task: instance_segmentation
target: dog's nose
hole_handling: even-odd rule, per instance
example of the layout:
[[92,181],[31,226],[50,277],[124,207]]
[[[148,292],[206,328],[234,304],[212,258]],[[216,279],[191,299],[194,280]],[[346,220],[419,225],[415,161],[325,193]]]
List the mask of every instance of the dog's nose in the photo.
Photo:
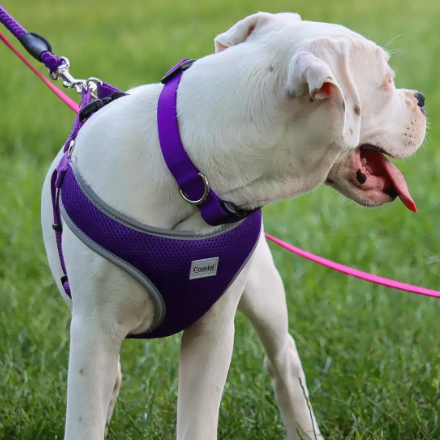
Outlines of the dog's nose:
[[419,107],[422,108],[425,106],[425,97],[423,93],[417,92],[416,91],[415,95],[414,95],[417,100],[418,104]]

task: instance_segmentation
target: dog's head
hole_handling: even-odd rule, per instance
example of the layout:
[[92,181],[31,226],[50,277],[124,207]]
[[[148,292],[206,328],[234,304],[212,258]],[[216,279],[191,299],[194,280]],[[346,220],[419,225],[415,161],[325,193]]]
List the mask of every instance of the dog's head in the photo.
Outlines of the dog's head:
[[[277,123],[283,128],[274,130],[274,136],[279,136],[274,157],[277,162],[276,169],[285,185],[292,185],[281,189],[278,198],[294,196],[326,183],[360,204],[366,206],[379,206],[394,199],[398,196],[409,209],[416,210],[402,173],[385,157],[405,158],[413,154],[422,144],[426,130],[426,121],[423,95],[416,90],[396,89],[394,82],[394,73],[388,64],[389,54],[373,42],[342,26],[324,23],[304,21],[296,14],[287,13],[277,14],[259,13],[246,18],[215,39],[216,52],[233,51],[247,44],[249,50],[262,59],[258,63],[265,70],[264,78],[271,77],[278,110]],[[295,176],[304,176],[305,172],[309,177],[307,185],[299,190]]]

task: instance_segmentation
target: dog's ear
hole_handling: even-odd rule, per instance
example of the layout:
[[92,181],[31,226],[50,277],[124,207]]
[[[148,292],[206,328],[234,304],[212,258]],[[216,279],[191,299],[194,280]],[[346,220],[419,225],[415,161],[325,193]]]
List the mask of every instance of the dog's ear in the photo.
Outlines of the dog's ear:
[[265,24],[272,20],[275,21],[300,21],[301,17],[295,13],[286,13],[272,14],[264,12],[259,12],[245,18],[237,23],[227,31],[217,36],[214,41],[215,43],[215,52],[218,53],[232,46],[245,42],[250,37],[253,32]]
[[257,13],[249,16],[238,22],[227,31],[217,36],[214,41],[215,45],[215,52],[218,53],[232,46],[242,43],[247,40],[250,35],[254,32],[256,28],[261,26],[269,21],[273,16],[273,14],[262,12]]
[[349,147],[358,147],[360,137],[361,115],[360,102],[358,92],[349,68],[349,51],[346,42],[323,39],[314,42],[306,49],[297,53],[290,61],[287,84],[287,92],[293,96],[299,96],[308,91],[311,100],[320,99],[329,99],[337,109],[341,122],[341,134],[345,144]]

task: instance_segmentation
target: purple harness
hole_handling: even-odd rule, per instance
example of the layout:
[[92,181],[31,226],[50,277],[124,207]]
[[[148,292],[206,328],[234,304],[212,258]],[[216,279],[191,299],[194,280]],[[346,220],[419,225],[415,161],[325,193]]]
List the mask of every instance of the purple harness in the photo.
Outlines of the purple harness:
[[[198,236],[188,232],[159,229],[144,225],[118,212],[100,199],[82,178],[75,160],[70,158],[76,136],[83,123],[102,105],[90,99],[90,92],[84,92],[80,113],[64,149],[64,154],[52,177],[52,194],[54,213],[54,223],[60,260],[64,275],[61,280],[67,294],[71,296],[62,250],[62,236],[61,215],[67,225],[89,248],[129,273],[147,288],[154,302],[156,311],[153,324],[148,332],[128,336],[132,338],[154,338],[170,336],[185,329],[202,317],[226,291],[251,256],[260,236],[262,216],[261,210],[243,211],[232,203],[220,199],[210,187],[208,181],[192,163],[183,146],[179,132],[176,108],[178,86],[183,72],[192,65],[193,60],[183,60],[167,73],[163,80],[164,86],[159,98],[157,114],[160,145],[166,163],[177,183],[184,199],[198,207],[204,220],[211,225],[224,225],[220,231],[210,235]],[[98,98],[103,101],[110,100],[116,90],[107,84],[98,86]]]

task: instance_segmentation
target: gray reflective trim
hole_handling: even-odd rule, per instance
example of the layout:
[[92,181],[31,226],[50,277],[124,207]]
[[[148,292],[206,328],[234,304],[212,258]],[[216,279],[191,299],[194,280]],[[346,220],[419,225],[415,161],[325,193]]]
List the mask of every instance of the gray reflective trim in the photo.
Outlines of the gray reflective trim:
[[77,227],[66,212],[61,202],[60,203],[62,216],[68,226],[75,235],[86,245],[92,250],[104,258],[126,271],[136,279],[141,285],[147,289],[153,301],[155,308],[155,312],[153,322],[148,332],[155,330],[163,321],[166,311],[163,299],[160,293],[151,281],[135,267],[105,249],[92,240]]
[[235,280],[239,275],[242,271],[250,259],[253,254],[259,243],[259,241],[262,231],[263,228],[261,228],[259,236],[257,238],[253,248],[250,252],[246,259],[231,281],[227,287],[224,291],[222,295],[223,296],[231,286]]
[[145,233],[157,236],[171,239],[190,240],[201,240],[218,236],[223,234],[233,229],[242,223],[243,220],[232,224],[223,225],[220,230],[208,235],[195,235],[191,232],[187,231],[180,231],[158,228],[143,224],[121,213],[106,203],[94,192],[81,175],[79,171],[76,158],[72,158],[71,165],[77,182],[83,192],[94,205],[106,215],[118,222],[132,229]]

